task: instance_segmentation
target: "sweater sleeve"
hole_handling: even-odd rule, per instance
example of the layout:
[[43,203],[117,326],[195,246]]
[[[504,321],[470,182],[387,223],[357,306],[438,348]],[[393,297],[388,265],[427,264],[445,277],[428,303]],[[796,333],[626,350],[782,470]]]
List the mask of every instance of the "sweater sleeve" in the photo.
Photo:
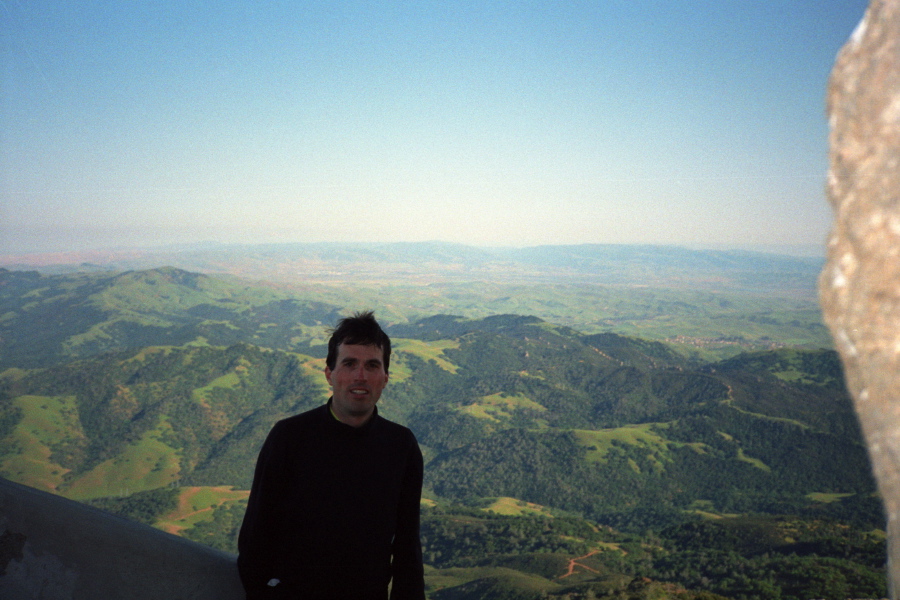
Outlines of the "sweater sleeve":
[[249,600],[275,597],[273,588],[267,585],[270,579],[279,577],[279,529],[281,500],[284,496],[285,451],[279,439],[279,427],[277,423],[268,436],[258,456],[252,487],[238,541],[239,554],[237,563],[240,577]]
[[392,577],[391,600],[425,600],[423,562],[420,537],[420,503],[423,478],[423,457],[415,439],[412,435],[411,443],[403,480],[396,531],[393,544]]

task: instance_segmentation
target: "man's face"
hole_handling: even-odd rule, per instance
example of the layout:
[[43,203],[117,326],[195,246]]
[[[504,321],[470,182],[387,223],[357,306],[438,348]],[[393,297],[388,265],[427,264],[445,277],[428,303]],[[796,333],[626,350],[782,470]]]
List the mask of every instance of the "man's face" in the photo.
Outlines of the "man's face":
[[380,346],[347,344],[339,344],[334,370],[326,367],[325,375],[333,391],[332,407],[337,417],[342,421],[349,424],[361,424],[371,415],[388,380],[388,374],[384,371],[383,350]]

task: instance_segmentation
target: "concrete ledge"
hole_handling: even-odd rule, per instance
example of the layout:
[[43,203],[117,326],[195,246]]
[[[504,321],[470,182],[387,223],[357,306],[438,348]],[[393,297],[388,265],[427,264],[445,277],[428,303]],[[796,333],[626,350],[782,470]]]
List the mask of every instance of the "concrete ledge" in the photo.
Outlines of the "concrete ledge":
[[0,478],[0,598],[7,600],[89,600],[125,598],[133,600],[244,600],[245,596],[237,574],[234,556],[63,498]]

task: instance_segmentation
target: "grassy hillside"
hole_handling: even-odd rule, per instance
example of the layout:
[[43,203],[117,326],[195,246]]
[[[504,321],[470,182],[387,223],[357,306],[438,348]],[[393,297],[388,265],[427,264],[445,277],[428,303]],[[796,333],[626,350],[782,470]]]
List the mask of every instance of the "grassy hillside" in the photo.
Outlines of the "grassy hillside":
[[149,271],[115,274],[101,273],[49,276],[0,269],[0,368],[17,367],[32,368],[124,349],[166,345],[228,345],[242,341],[273,348],[295,349],[323,343],[324,332],[337,318],[336,306],[297,299],[286,293],[229,279],[214,278],[170,268],[161,268]]
[[189,479],[247,485],[250,472],[263,437],[276,420],[318,404],[327,396],[320,382],[312,380],[304,364],[306,357],[244,345],[227,347],[158,347],[103,355],[51,368],[1,378],[3,399],[10,403],[4,436],[0,442],[2,453],[2,475],[78,499],[125,494],[155,488]]

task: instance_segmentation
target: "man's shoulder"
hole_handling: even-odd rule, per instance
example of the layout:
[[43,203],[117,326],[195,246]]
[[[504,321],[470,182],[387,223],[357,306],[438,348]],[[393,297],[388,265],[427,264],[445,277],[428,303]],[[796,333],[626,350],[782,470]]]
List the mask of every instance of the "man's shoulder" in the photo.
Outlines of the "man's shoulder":
[[388,430],[396,432],[402,432],[406,431],[411,432],[411,430],[407,427],[389,419],[383,416],[379,413],[377,417],[380,426]]
[[395,439],[400,439],[408,441],[415,441],[415,437],[411,429],[405,426],[378,415],[377,425],[382,435]]
[[277,422],[273,428],[273,431],[292,431],[312,426],[321,421],[327,414],[327,405],[321,405],[314,408],[283,419]]

